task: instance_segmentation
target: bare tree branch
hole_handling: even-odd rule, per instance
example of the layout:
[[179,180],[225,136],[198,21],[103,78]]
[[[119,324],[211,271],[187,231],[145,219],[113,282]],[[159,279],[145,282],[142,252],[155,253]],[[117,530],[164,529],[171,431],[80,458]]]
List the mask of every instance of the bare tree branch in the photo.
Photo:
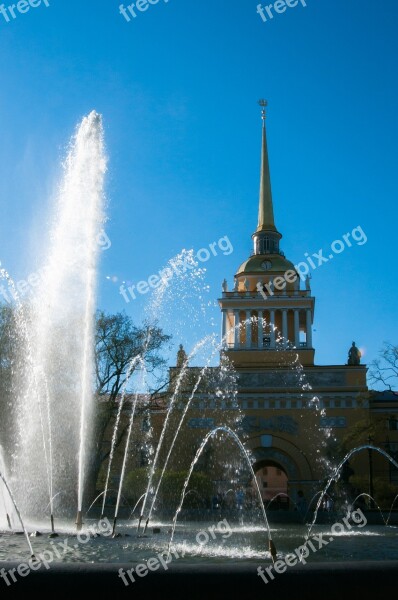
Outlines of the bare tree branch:
[[388,342],[384,342],[383,347],[379,353],[380,358],[375,359],[370,365],[369,374],[369,379],[372,384],[381,384],[386,389],[392,391],[393,389],[398,387],[398,347]]

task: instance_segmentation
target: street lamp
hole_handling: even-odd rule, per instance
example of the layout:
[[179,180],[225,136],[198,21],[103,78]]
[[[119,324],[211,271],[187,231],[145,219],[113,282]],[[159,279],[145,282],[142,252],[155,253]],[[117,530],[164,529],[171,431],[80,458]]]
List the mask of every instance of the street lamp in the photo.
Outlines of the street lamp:
[[[373,468],[372,453],[372,449],[368,447],[369,469],[369,494],[371,498],[370,501],[370,508],[375,508],[373,497],[374,497],[373,478]],[[368,437],[368,444],[370,445],[374,442],[370,434]]]

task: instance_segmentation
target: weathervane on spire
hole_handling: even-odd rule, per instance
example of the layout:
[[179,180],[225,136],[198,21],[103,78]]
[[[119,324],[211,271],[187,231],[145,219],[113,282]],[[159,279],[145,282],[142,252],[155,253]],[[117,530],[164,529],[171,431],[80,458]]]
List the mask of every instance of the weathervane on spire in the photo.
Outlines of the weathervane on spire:
[[262,107],[261,116],[263,122],[263,126],[265,126],[266,112],[266,110],[265,110],[268,105],[268,101],[263,99],[262,99],[258,101],[259,106]]

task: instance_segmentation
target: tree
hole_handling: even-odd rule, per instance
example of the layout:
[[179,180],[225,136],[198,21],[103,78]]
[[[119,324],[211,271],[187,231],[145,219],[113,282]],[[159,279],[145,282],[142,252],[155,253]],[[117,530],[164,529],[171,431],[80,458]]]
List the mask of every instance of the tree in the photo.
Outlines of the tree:
[[[144,363],[146,371],[152,382],[152,388],[149,393],[151,399],[154,403],[158,395],[167,385],[167,378],[165,374],[166,361],[159,353],[170,340],[171,336],[165,334],[157,325],[146,322],[141,326],[134,325],[132,319],[123,312],[115,314],[108,314],[103,311],[98,311],[96,317],[95,352],[96,396],[98,400],[98,407],[94,433],[95,445],[92,464],[91,485],[95,484],[101,465],[109,456],[110,448],[104,450],[103,443],[107,431],[115,417],[122,391],[130,392],[133,388],[129,384],[136,370]],[[127,430],[128,425],[125,421],[118,432],[115,446],[118,447],[124,438]],[[140,357],[142,362],[138,361],[134,364],[134,359]]]
[[372,384],[383,385],[385,389],[392,391],[393,387],[398,388],[398,346],[392,344],[388,342],[384,342],[383,346],[379,353],[379,357],[371,362],[369,373],[369,379]]
[[96,392],[98,396],[106,394],[111,401],[115,400],[125,383],[131,361],[140,354],[145,364],[148,374],[157,374],[166,366],[165,360],[159,355],[159,351],[172,337],[163,333],[159,327],[145,323],[140,328],[134,325],[131,318],[124,313],[118,313],[113,316],[102,311],[98,311],[96,316],[95,361],[97,388]]
[[351,426],[348,432],[343,438],[341,442],[341,445],[343,456],[351,450],[357,447],[363,446],[363,445],[368,443],[369,439],[381,439],[383,435],[385,426],[385,418],[378,418],[373,416],[371,419],[370,417],[357,421],[355,424]]

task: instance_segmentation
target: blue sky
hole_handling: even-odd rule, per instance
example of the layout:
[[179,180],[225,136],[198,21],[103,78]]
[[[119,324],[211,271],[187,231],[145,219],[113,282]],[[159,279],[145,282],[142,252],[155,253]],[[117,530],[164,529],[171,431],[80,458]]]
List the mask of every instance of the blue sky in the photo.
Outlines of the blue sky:
[[257,103],[260,97],[268,98],[268,137],[276,223],[283,236],[282,247],[290,261],[297,262],[361,225],[369,241],[361,246],[354,245],[314,272],[311,286],[316,297],[315,334],[317,364],[344,364],[352,339],[365,349],[366,363],[375,357],[384,339],[398,344],[396,259],[397,194],[396,190],[397,82],[396,0],[385,0],[379,5],[369,0],[309,0],[264,23],[256,12],[257,0],[162,0],[128,23],[119,13],[119,0],[50,0],[50,7],[39,6],[7,23],[0,15],[0,199],[0,259],[17,280],[40,266],[49,207],[69,138],[79,120],[93,108],[103,114],[109,163],[107,190],[109,220],[105,228],[113,246],[102,253],[98,305],[109,311],[125,310],[139,323],[151,298],[147,295],[126,304],[119,292],[121,282],[146,280],[183,249],[199,250],[227,235],[235,250],[226,257],[221,253],[203,265],[208,271],[195,285],[175,286],[160,316],[166,330],[189,346],[206,333],[220,332],[220,313],[214,304],[225,276],[231,285],[236,267],[248,257],[257,217],[261,125]]

